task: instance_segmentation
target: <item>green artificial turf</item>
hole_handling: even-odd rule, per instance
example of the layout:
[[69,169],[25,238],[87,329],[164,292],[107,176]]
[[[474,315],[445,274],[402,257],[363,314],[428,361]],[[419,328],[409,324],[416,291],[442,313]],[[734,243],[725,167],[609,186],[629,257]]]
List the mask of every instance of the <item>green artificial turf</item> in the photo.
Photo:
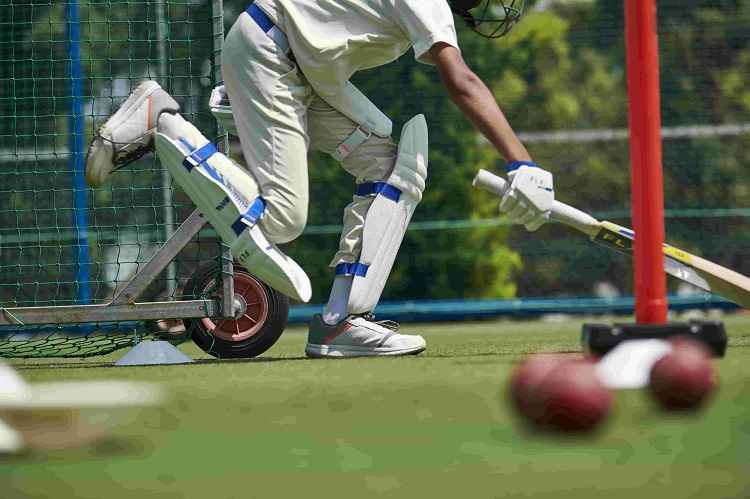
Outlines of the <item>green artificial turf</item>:
[[706,409],[697,415],[674,417],[661,414],[642,391],[619,391],[616,412],[598,437],[564,438],[530,434],[517,425],[503,396],[512,365],[526,353],[538,350],[577,351],[581,320],[518,322],[508,321],[404,326],[404,332],[420,333],[428,340],[428,350],[417,357],[337,360],[304,359],[305,331],[291,328],[265,356],[247,361],[214,361],[190,344],[181,348],[200,360],[192,365],[119,368],[110,365],[123,351],[97,360],[11,360],[30,381],[125,379],[162,382],[170,394],[164,406],[136,411],[130,421],[90,448],[43,453],[30,451],[17,457],[0,457],[0,498],[9,499],[32,497],[57,498],[292,498],[431,497],[464,499],[502,497],[629,499],[750,497],[750,459],[750,316],[736,315],[724,319],[733,342],[727,356],[719,361],[722,387]]

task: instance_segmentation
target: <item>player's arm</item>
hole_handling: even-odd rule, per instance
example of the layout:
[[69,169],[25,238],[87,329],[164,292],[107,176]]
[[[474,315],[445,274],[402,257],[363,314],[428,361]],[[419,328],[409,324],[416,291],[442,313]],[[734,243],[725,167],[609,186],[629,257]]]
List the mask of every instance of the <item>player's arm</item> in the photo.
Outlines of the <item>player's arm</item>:
[[531,161],[531,157],[516,135],[513,131],[489,89],[477,75],[467,66],[460,53],[455,47],[443,42],[439,42],[431,47],[430,54],[438,69],[450,98],[468,119],[491,143],[498,151],[506,162],[519,161]]
[[537,167],[509,124],[489,89],[476,74],[468,68],[457,48],[443,42],[439,42],[430,47],[430,54],[439,71],[450,98],[468,119],[492,144],[508,164],[511,187],[506,192],[500,203],[500,210],[518,223],[523,224],[529,231],[534,231],[548,219],[554,196],[552,174]]

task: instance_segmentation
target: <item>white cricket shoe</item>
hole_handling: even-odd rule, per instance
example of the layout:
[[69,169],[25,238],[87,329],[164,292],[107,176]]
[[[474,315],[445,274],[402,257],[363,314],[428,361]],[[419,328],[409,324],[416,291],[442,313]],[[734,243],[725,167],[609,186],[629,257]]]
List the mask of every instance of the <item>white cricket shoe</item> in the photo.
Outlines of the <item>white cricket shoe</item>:
[[329,325],[324,322],[321,314],[314,314],[309,330],[308,341],[305,350],[308,357],[351,357],[411,355],[421,353],[426,347],[426,342],[421,336],[397,334],[398,324],[392,321],[374,321],[374,316],[370,313],[350,315],[337,324]]
[[153,150],[158,118],[163,111],[179,112],[179,106],[175,100],[154,81],[147,80],[140,84],[131,94],[119,110],[100,127],[88,150],[85,165],[85,177],[89,186],[96,187],[102,185],[112,171],[127,165]]

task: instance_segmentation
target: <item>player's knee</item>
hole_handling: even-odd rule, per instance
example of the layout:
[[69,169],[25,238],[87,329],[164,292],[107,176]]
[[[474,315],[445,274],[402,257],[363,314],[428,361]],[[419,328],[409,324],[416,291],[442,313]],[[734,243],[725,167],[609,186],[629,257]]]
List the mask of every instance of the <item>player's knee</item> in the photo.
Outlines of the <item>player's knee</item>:
[[342,162],[342,168],[356,178],[358,182],[364,182],[379,181],[387,179],[393,171],[398,153],[398,147],[391,137],[383,138],[373,135],[348,155]]
[[292,241],[301,235],[307,223],[307,200],[295,199],[284,202],[275,202],[267,200],[265,216],[261,220],[261,229],[269,241],[275,244],[281,244]]
[[307,210],[305,206],[305,209],[296,210],[286,214],[285,229],[283,239],[278,241],[279,244],[291,241],[295,239],[301,235],[307,223]]

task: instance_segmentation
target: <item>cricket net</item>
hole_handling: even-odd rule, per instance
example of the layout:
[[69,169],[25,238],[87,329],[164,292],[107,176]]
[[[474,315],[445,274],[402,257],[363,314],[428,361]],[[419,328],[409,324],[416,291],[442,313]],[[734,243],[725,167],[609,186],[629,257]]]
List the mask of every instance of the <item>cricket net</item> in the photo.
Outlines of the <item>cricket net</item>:
[[[145,78],[156,80],[180,102],[183,114],[207,135],[220,139],[206,104],[218,72],[217,57],[223,37],[222,2],[196,2],[188,0],[66,1],[14,0],[0,11],[0,194],[3,200],[0,222],[0,307],[41,307],[108,303],[195,208],[152,154],[115,173],[101,188],[86,188],[82,172],[86,149],[97,128],[124,102],[130,92]],[[105,353],[130,345],[157,330],[140,321],[26,326],[17,322],[0,330],[0,356],[85,356]],[[204,229],[154,281],[140,300],[172,301],[178,299],[182,282],[204,261],[216,259],[220,252],[215,235]]]

